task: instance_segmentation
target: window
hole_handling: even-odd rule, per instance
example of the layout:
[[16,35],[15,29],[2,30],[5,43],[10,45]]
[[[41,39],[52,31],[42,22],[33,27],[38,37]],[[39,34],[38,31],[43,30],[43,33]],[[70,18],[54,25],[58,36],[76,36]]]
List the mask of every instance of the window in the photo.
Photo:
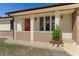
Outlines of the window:
[[[55,25],[55,16],[47,16],[46,15],[45,20],[44,22],[44,17],[40,17],[40,31],[47,31],[53,30],[53,29]],[[44,27],[44,23],[45,21],[45,25]],[[51,17],[51,18],[50,19],[50,17]],[[51,24],[51,25],[50,26],[50,24]],[[51,29],[51,27],[52,27],[52,28]],[[45,30],[44,29],[45,27]]]
[[14,29],[13,20],[10,20],[10,30],[13,30]]
[[46,19],[45,23],[45,27],[46,31],[49,31],[50,29],[50,17],[48,16],[46,16],[46,17],[45,21]]
[[44,29],[44,21],[43,17],[40,17],[40,31],[43,31]]

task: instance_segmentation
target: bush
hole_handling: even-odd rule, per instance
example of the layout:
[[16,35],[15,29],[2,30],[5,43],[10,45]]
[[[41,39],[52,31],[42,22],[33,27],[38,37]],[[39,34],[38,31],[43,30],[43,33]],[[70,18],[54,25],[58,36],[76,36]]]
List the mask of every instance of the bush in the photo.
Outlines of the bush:
[[54,30],[52,32],[53,40],[57,41],[61,39],[62,39],[62,34],[59,26],[57,24],[55,29],[54,27]]

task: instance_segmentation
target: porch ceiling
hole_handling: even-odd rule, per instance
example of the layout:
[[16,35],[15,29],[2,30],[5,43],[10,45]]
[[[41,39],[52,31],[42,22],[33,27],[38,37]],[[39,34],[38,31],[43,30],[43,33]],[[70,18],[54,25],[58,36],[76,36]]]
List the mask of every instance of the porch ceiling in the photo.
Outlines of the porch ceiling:
[[[35,17],[44,16],[51,16],[55,15],[55,12],[45,12],[47,13],[42,13],[34,14]],[[71,14],[76,10],[73,9],[71,10],[70,10],[58,11],[61,15],[66,14]]]
[[[47,16],[51,16],[55,15],[55,12],[47,12],[45,13],[39,13],[33,14],[35,18],[36,17]],[[71,14],[76,10],[74,9],[70,10],[59,11],[59,12],[61,15],[66,14]],[[30,18],[30,15],[22,15],[14,17],[17,19],[23,19],[28,18],[26,19]]]

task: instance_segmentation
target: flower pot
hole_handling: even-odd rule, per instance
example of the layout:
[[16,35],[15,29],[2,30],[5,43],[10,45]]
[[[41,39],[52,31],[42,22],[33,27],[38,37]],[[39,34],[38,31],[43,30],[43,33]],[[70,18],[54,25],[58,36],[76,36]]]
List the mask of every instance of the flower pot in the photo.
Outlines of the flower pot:
[[52,41],[51,39],[50,44],[52,44],[54,45],[52,46],[57,45],[58,48],[60,45],[65,46],[63,44],[63,40],[57,40],[59,41],[53,40]]

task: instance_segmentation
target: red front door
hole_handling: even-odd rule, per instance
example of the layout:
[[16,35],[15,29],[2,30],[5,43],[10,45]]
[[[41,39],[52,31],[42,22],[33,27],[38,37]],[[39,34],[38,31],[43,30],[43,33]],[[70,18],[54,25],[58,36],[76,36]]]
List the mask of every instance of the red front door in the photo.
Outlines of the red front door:
[[25,19],[25,31],[30,31],[30,19]]

